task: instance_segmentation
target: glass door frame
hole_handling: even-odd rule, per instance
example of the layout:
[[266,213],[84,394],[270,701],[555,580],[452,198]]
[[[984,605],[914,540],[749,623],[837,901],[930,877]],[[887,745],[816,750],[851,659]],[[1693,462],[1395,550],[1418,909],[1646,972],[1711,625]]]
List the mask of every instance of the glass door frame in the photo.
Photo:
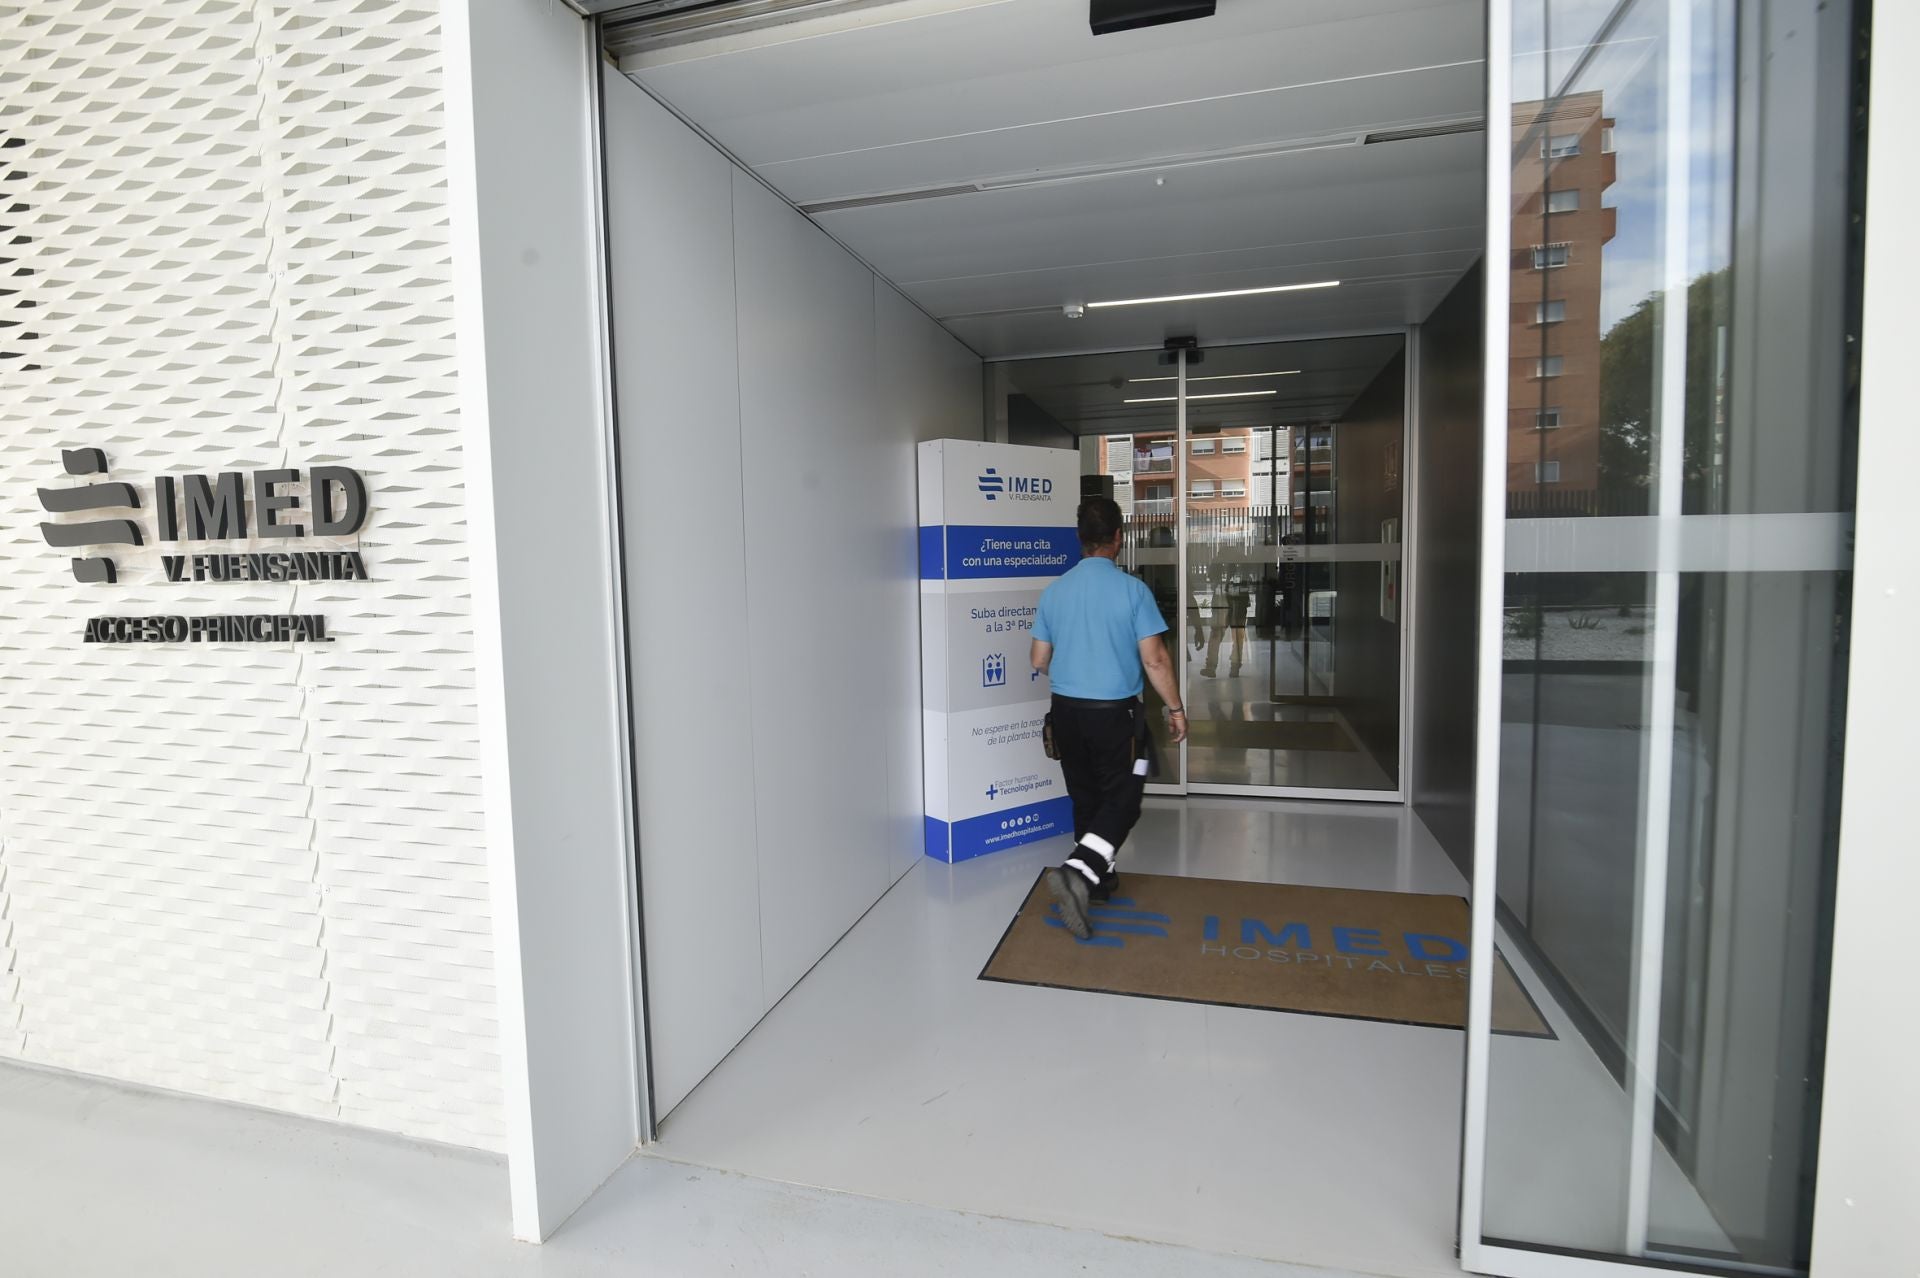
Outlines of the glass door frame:
[[[1408,801],[1408,771],[1411,761],[1411,710],[1414,703],[1414,619],[1417,596],[1417,493],[1413,477],[1417,472],[1417,431],[1418,326],[1323,334],[1258,342],[1222,343],[1207,349],[1397,335],[1403,342],[1403,359],[1400,522],[1399,679],[1396,786],[1381,790],[1193,782],[1190,778],[1187,741],[1180,744],[1174,780],[1149,782],[1147,794],[1166,797],[1197,795],[1396,804]],[[1188,585],[1190,535],[1188,465],[1190,455],[1188,409],[1189,350],[1176,350],[1175,479],[1174,505],[1177,605],[1170,632],[1182,644],[1188,631],[1192,592]],[[1192,661],[1179,661],[1181,704],[1190,706]]]
[[[1482,470],[1475,752],[1473,863],[1470,888],[1470,954],[1492,955],[1498,939],[1497,913],[1500,777],[1503,700],[1510,343],[1513,162],[1511,131],[1505,124],[1512,112],[1514,0],[1487,0],[1484,188],[1486,235],[1483,311]],[[1493,962],[1475,961],[1469,965],[1457,1255],[1464,1270],[1504,1278],[1621,1278],[1648,1270],[1635,1262],[1489,1242],[1485,1233],[1492,1040]],[[1688,1274],[1662,1265],[1662,1272]]]
[[[1170,621],[1169,652],[1176,644],[1184,646],[1188,617],[1188,593],[1189,540],[1187,523],[1189,446],[1188,409],[1188,351],[1180,348],[1175,353],[1176,372],[1174,498],[1176,614]],[[1193,792],[1189,782],[1188,742],[1183,741],[1177,747],[1174,780],[1150,783],[1147,788],[1149,794],[1184,798]],[[1182,652],[1176,657],[1181,706],[1188,705],[1190,659]]]

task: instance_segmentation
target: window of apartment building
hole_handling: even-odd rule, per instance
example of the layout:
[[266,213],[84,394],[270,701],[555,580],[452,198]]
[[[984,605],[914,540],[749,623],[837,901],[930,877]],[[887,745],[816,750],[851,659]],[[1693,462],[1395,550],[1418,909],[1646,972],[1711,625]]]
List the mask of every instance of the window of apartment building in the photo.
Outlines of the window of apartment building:
[[1567,242],[1533,247],[1533,269],[1538,270],[1555,269],[1567,266],[1570,256],[1570,246]]
[[1139,486],[1138,492],[1139,500],[1146,501],[1158,501],[1171,502],[1173,497],[1172,485],[1168,484],[1144,484]]
[[1534,482],[1539,483],[1557,483],[1560,479],[1560,463],[1556,461],[1534,462]]
[[1580,192],[1576,190],[1547,191],[1545,202],[1545,210],[1549,213],[1568,213],[1576,211],[1580,208]]
[[1207,480],[1194,480],[1190,482],[1189,497],[1195,499],[1211,499],[1215,494],[1215,485],[1213,481]]
[[1247,437],[1240,435],[1222,437],[1221,442],[1221,452],[1227,454],[1237,454],[1246,452],[1248,446]]
[[1206,439],[1192,439],[1191,444],[1192,455],[1212,455],[1216,450],[1216,442],[1213,438]]
[[1534,423],[1535,429],[1544,430],[1559,429],[1562,423],[1561,418],[1562,411],[1558,406],[1536,410]]
[[1136,440],[1133,446],[1133,469],[1136,473],[1171,472],[1174,468],[1174,442],[1169,439],[1156,439],[1144,442]]
[[1554,300],[1536,303],[1534,324],[1541,325],[1564,323],[1566,316],[1566,304],[1564,300]]
[[1107,469],[1114,473],[1130,473],[1133,467],[1134,459],[1133,441],[1131,436],[1120,436],[1108,440],[1106,445]]
[[1542,140],[1542,158],[1563,158],[1577,156],[1581,153],[1580,135],[1576,133],[1554,135]]
[[1539,357],[1535,362],[1534,378],[1541,379],[1557,377],[1563,374],[1564,356],[1556,356]]
[[1246,486],[1244,481],[1238,480],[1225,480],[1220,483],[1219,494],[1225,498],[1244,498],[1246,494]]
[[1605,126],[1601,132],[1601,153],[1606,154],[1613,154],[1615,150],[1614,135],[1614,126]]

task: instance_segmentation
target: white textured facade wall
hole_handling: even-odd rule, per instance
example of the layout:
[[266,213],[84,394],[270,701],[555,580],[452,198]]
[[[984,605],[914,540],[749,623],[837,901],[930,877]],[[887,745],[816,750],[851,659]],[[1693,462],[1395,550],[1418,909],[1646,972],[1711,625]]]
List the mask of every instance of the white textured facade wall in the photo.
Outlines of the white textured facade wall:
[[[471,1146],[500,1148],[504,1133],[472,655],[437,0],[0,0],[0,417],[0,1055]],[[167,584],[155,545],[154,476],[334,463],[366,475],[371,512],[356,541],[373,579],[330,584]],[[142,497],[143,547],[118,551],[119,582],[83,585],[43,537],[37,489],[69,486],[60,450],[95,446]],[[331,644],[83,645],[90,616],[252,613],[325,613]]]

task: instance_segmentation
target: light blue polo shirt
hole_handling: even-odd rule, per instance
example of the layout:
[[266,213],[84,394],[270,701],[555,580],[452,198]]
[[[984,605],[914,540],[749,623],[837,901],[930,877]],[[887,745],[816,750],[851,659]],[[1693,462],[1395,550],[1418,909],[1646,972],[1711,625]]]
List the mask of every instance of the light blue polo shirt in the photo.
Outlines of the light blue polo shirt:
[[1139,654],[1138,642],[1167,630],[1149,587],[1105,557],[1088,556],[1046,588],[1042,595],[1033,627],[1033,637],[1054,646],[1049,673],[1052,690],[1067,696],[1095,700],[1119,700],[1140,696],[1144,687],[1144,673]]

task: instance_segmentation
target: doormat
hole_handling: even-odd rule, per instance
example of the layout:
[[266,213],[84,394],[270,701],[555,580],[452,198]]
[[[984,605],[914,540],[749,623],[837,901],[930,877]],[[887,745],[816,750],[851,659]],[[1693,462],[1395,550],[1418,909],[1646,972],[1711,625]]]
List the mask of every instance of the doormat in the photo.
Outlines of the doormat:
[[1278,720],[1215,720],[1200,718],[1189,723],[1189,740],[1195,747],[1253,750],[1352,751],[1357,747],[1341,724],[1329,721]]
[[[1466,1022],[1469,918],[1466,900],[1455,896],[1320,888],[1122,872],[1118,895],[1093,909],[1094,934],[1079,942],[1067,932],[1044,882],[1037,880],[980,975],[985,980],[1230,1006],[1459,1029]],[[1496,1033],[1541,1038],[1556,1037],[1502,955],[1496,953],[1493,1020]]]

